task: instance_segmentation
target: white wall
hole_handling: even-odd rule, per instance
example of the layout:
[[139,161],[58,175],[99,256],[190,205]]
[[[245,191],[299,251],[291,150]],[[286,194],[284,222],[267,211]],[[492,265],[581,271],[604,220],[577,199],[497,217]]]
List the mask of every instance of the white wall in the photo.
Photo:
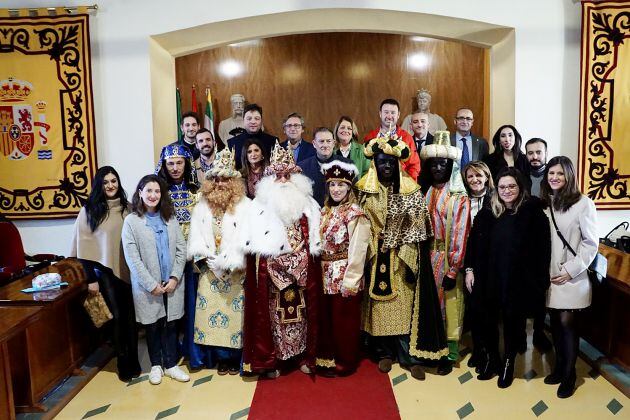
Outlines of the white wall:
[[[99,11],[90,21],[98,155],[98,165],[111,164],[119,170],[124,186],[129,193],[139,178],[153,169],[151,82],[149,63],[149,36],[218,21],[275,13],[316,8],[344,7],[409,11],[449,16],[486,22],[515,28],[516,48],[515,123],[525,138],[539,136],[549,140],[551,154],[565,154],[573,159],[577,157],[579,82],[580,3],[567,1],[532,0],[525,2],[506,2],[502,0],[453,0],[449,1],[393,0],[354,1],[350,0],[280,0],[223,2],[220,6],[218,1],[184,0],[174,2],[166,0],[98,1]],[[72,220],[17,222],[28,252],[46,252],[67,253],[72,227]],[[87,3],[71,1],[6,0],[1,7],[38,7]],[[619,221],[630,218],[629,211],[600,211],[600,233],[604,233]],[[175,118],[171,114],[162,118]]]

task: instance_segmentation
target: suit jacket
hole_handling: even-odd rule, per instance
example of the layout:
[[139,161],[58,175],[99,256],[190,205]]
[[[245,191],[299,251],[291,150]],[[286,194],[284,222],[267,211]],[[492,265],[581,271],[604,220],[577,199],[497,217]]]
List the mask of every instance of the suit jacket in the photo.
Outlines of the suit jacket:
[[245,142],[248,138],[254,137],[261,141],[264,147],[263,152],[269,157],[274,146],[278,138],[262,131],[252,134],[245,132],[228,140],[228,146],[231,150],[233,147],[235,151],[236,169],[240,170],[242,166],[241,155],[242,157],[242,149]]
[[[434,136],[430,133],[427,133],[426,140],[424,145],[426,146],[427,145],[433,144],[434,140]],[[421,149],[417,149],[417,152],[419,156],[420,150]],[[414,143],[416,142],[416,138],[414,137],[413,136]]]
[[[471,161],[475,161],[482,160],[489,154],[489,148],[488,143],[484,138],[478,137],[471,133],[472,143],[472,148]],[[456,141],[456,134],[451,132],[450,138],[452,147],[453,146],[459,147]]]
[[[312,156],[316,155],[316,151],[312,143],[306,141],[302,138],[296,161],[296,163],[300,162]],[[289,141],[285,140],[284,142],[279,144],[284,148],[287,149],[289,145]]]
[[[302,170],[303,174],[313,181],[313,197],[321,207],[324,203],[325,195],[325,178],[320,169],[320,163],[316,154],[298,163],[298,165]],[[339,158],[333,155],[325,161],[321,162],[322,163],[330,162],[332,159]]]

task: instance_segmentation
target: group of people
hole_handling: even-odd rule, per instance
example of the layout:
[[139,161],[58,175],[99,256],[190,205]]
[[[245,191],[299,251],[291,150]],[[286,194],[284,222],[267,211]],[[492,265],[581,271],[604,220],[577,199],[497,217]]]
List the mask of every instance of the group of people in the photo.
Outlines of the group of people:
[[[468,362],[485,381],[498,375],[498,387],[505,388],[513,382],[515,356],[526,349],[526,318],[535,318],[534,344],[545,352],[551,345],[542,330],[547,307],[557,362],[544,383],[559,385],[557,395],[563,399],[574,393],[578,338],[576,313],[590,305],[592,289],[585,271],[597,252],[596,214],[593,202],[579,192],[573,163],[562,155],[547,161],[547,143],[538,137],[529,140],[521,151],[521,136],[511,124],[500,127],[493,139],[494,151],[491,155],[486,141],[471,134],[473,112],[463,107],[455,115],[456,134],[438,130],[430,133],[430,115],[422,111],[410,115],[410,134],[398,125],[400,107],[395,99],[385,99],[379,107],[380,126],[360,140],[353,119],[342,115],[333,129],[315,128],[312,143],[304,140],[304,118],[293,112],[283,122],[286,142],[262,131],[262,108],[254,103],[244,107],[245,132],[229,139],[220,151],[211,131],[200,129],[196,114],[185,114],[182,125],[183,138],[163,148],[155,173],[142,177],[129,204],[116,170],[108,166],[98,169],[90,196],[77,219],[72,254],[85,263],[90,293],[102,293],[113,314],[113,339],[121,381],[139,375],[136,321],[144,326],[152,368],[148,380],[158,385],[164,376],[187,382],[190,376],[177,363],[185,355],[191,369],[216,367],[219,374],[259,374],[274,378],[293,368],[312,375],[341,376],[354,373],[363,353],[377,361],[379,371],[388,372],[396,361],[421,381],[428,367],[445,376],[460,358],[459,347],[466,316],[475,349]],[[499,325],[503,323],[503,357],[499,349]]]

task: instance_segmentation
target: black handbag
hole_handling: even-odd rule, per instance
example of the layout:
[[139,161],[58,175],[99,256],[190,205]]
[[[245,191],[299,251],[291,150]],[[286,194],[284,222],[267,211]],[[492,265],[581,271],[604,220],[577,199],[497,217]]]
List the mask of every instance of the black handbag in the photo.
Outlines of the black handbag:
[[[605,256],[598,252],[593,260],[587,269],[588,277],[593,287],[598,287],[604,282],[607,272],[607,260]],[[566,248],[575,256],[577,256],[577,254],[563,236],[560,231],[556,223],[552,206],[550,206],[550,213],[557,234]]]

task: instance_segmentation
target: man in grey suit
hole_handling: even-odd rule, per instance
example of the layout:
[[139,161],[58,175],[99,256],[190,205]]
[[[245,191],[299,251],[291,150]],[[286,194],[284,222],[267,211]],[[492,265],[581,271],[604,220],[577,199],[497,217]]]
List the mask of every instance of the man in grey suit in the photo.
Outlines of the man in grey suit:
[[481,160],[489,154],[489,147],[486,140],[471,133],[471,129],[474,122],[474,116],[472,111],[467,108],[460,108],[457,112],[454,121],[456,128],[456,132],[450,135],[451,145],[457,147],[462,150],[462,157],[459,165],[463,169],[466,164],[470,161],[477,160]]

